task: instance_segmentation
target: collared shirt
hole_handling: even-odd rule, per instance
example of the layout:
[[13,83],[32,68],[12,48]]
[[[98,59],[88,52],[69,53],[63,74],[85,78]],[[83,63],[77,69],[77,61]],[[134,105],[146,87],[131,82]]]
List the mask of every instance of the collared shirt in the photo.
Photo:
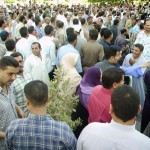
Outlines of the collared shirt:
[[38,42],[38,40],[34,35],[30,34],[29,35],[27,39],[29,43],[29,47],[32,52],[32,47],[31,49],[32,43],[37,42]]
[[58,121],[53,120],[50,116],[46,115],[37,115],[29,114],[28,118],[23,119],[19,119],[12,122],[8,128],[6,134],[6,144],[9,148],[17,150],[23,149],[21,150],[32,150],[30,149],[39,150],[65,150],[63,149],[70,150],[75,150],[76,146],[76,139],[70,128],[66,123]]
[[26,60],[24,64],[24,69],[25,73],[27,73],[31,74],[31,75],[34,81],[35,80],[40,80],[44,82],[49,88],[49,80],[48,73],[45,63],[45,59],[43,55],[41,55],[42,57],[42,59],[37,56],[36,56],[33,54],[31,54]]
[[95,87],[92,91],[89,97],[88,108],[89,117],[88,120],[89,124],[91,122],[104,122],[102,123],[110,122],[111,120],[111,116],[109,112],[110,105],[111,101],[111,97],[112,91],[109,89],[107,89],[100,85],[99,85]]
[[0,59],[6,54],[7,50],[4,42],[0,43]]
[[136,40],[134,44],[137,44],[138,43],[143,45],[144,47],[143,53],[142,54],[148,62],[150,59],[150,35],[146,34],[145,31],[143,31],[139,32],[139,33]]
[[41,27],[36,26],[35,29],[36,31],[39,35],[39,39],[43,37],[44,34],[43,33],[41,29],[39,28]]
[[150,148],[150,139],[136,130],[135,129],[135,125],[127,126],[129,125],[123,125],[116,122],[112,120],[111,123],[92,123],[90,124],[83,130],[78,139],[77,146],[77,150],[101,150],[99,149],[106,150],[149,150]]
[[23,56],[23,58],[25,61],[27,57],[31,54],[32,54],[32,53],[28,40],[25,38],[21,38],[16,44],[16,52],[20,52]]
[[45,58],[45,62],[46,61],[45,63],[47,68],[48,73],[49,73],[53,70],[53,66],[57,65],[56,64],[56,48],[54,43],[49,36],[46,36],[42,37],[39,41],[40,45],[41,44],[42,49],[41,53],[42,52]]
[[[8,94],[6,95],[1,87],[0,88],[0,131],[5,132],[10,123],[14,120],[18,118],[17,111],[16,113],[15,99],[14,95],[10,87],[8,87]],[[4,146],[4,140],[0,140],[0,149],[3,150]]]
[[16,25],[15,32],[15,38],[17,39],[21,38],[20,31],[21,28],[25,26],[22,22],[20,22]]
[[68,53],[73,53],[78,54],[79,58],[78,56],[78,59],[76,67],[77,70],[80,74],[82,72],[82,68],[80,55],[78,51],[72,46],[74,45],[69,44],[65,45],[59,48],[61,49],[58,50],[56,63],[57,67],[59,67],[63,56]]
[[22,111],[27,115],[28,115],[28,110],[27,110],[25,97],[24,90],[24,86],[28,83],[33,80],[30,74],[28,73],[23,73],[23,76],[19,75],[16,76],[16,78],[11,85],[11,86],[13,90],[13,92],[15,96],[16,104],[21,107]]

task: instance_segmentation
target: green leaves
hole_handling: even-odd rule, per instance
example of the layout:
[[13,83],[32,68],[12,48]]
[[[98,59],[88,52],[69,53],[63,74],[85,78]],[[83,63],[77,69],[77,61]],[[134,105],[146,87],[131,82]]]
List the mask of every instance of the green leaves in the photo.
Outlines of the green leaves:
[[55,75],[54,80],[50,81],[50,92],[49,90],[50,100],[47,109],[47,113],[56,120],[61,121],[63,121],[67,123],[73,130],[76,129],[77,126],[81,124],[81,120],[79,117],[77,120],[73,121],[72,122],[71,115],[74,112],[77,105],[79,101],[77,96],[74,95],[74,96],[69,95],[66,91],[67,91],[67,87],[70,86],[70,87],[73,85],[70,85],[69,78],[67,81],[63,80],[63,76],[67,73],[62,72],[62,67],[60,66],[61,67],[56,70],[55,71]]

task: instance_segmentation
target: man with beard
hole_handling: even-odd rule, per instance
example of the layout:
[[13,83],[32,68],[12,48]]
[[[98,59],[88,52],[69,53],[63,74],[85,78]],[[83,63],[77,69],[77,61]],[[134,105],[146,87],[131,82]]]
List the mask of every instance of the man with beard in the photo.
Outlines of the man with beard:
[[23,118],[24,116],[24,114],[20,108],[16,103],[15,105],[15,98],[12,90],[10,86],[13,81],[14,81],[19,70],[18,67],[19,65],[17,61],[13,58],[9,56],[4,56],[0,61],[0,149],[4,149],[5,141],[4,143],[5,133],[7,128],[11,122],[19,117]]
[[30,74],[29,73],[25,73],[23,70],[24,65],[23,58],[22,54],[18,52],[14,52],[16,53],[12,53],[11,56],[15,58],[19,64],[19,71],[16,76],[16,79],[13,81],[12,86],[11,84],[15,97],[15,101],[17,105],[21,107],[22,111],[25,113],[26,117],[29,113],[27,109],[26,104],[24,90],[24,86],[28,83],[33,80]]

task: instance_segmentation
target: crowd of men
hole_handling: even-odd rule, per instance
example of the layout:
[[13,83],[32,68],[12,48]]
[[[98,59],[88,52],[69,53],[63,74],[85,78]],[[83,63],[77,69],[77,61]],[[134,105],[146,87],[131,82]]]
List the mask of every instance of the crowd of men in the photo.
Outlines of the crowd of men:
[[[55,150],[60,149],[96,150],[101,149],[107,150],[114,149],[127,150],[131,149],[142,150],[150,150],[150,139],[138,131],[134,127],[137,114],[144,110],[145,97],[145,93],[150,90],[145,88],[144,79],[145,74],[149,74],[150,60],[150,3],[135,5],[133,3],[123,2],[117,5],[112,4],[97,4],[86,7],[81,5],[73,5],[72,7],[61,5],[36,4],[27,6],[13,5],[8,5],[0,6],[0,150],[7,149],[37,149],[42,150],[51,149]],[[82,93],[82,79],[90,67],[96,66],[100,71],[98,79],[102,82],[102,86],[98,86],[86,94],[90,94],[89,101],[86,107],[88,114],[88,120],[89,124],[81,133],[77,142],[77,137],[66,123],[60,121],[56,121],[46,114],[47,105],[49,101],[48,91],[51,89],[49,80],[54,80],[54,72],[64,61],[64,57],[68,65],[64,65],[70,79],[75,80],[78,75],[79,82],[72,93],[68,91],[68,94],[74,95],[79,85]],[[143,133],[150,120],[148,115],[147,123],[142,126]],[[71,57],[70,53],[74,55],[71,62],[67,61],[69,56]],[[128,85],[123,85],[125,75],[129,75],[125,78]],[[108,105],[105,110],[103,105]],[[101,122],[99,123],[91,123],[93,122]]]

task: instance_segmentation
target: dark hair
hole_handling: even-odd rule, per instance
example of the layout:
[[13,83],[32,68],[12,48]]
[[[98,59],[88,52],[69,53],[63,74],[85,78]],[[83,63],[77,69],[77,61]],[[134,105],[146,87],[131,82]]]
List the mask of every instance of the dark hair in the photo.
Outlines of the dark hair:
[[19,18],[19,21],[22,22],[25,18],[24,14],[23,16],[22,14]]
[[16,69],[19,65],[19,64],[13,57],[9,56],[5,56],[1,58],[0,61],[0,69],[5,70],[6,70],[8,66],[15,67]]
[[80,21],[82,26],[83,25],[84,25],[86,21],[85,17],[84,19],[83,17]]
[[56,21],[56,25],[58,28],[62,28],[64,25],[64,23],[62,21],[58,20]]
[[26,38],[28,34],[28,30],[27,27],[23,27],[19,30],[21,37],[22,37]]
[[89,35],[92,40],[97,40],[98,36],[98,31],[96,29],[92,29],[89,31]]
[[29,26],[28,29],[29,34],[32,34],[35,29],[34,30],[34,26]]
[[116,117],[120,119],[124,122],[126,122],[134,118],[137,114],[139,109],[140,103],[140,99],[138,93],[136,93],[136,92],[133,88],[128,85],[124,85],[117,87],[113,92],[111,98],[111,102],[113,110],[114,113]]
[[100,33],[101,37],[104,36],[104,31],[108,28],[101,28]]
[[110,68],[104,71],[102,75],[102,84],[104,88],[108,89],[112,88],[112,87],[114,83],[118,83],[122,80],[122,76],[125,75],[125,72],[121,69],[117,67],[113,67],[111,68]]
[[124,33],[128,31],[126,30],[128,29],[125,28],[121,29],[121,34],[125,34]]
[[38,26],[41,21],[39,18],[36,18],[35,21],[35,25]]
[[2,41],[7,41],[5,40],[9,37],[9,33],[7,31],[3,30],[0,34],[0,35]]
[[140,30],[144,29],[144,23],[140,23],[140,27],[139,25],[140,29]]
[[67,36],[72,33],[74,33],[74,28],[70,27],[71,28],[67,28],[66,31]]
[[39,42],[33,42],[31,46],[32,48],[32,45],[38,44],[39,49],[41,49],[41,46]]
[[67,39],[69,43],[71,43],[77,39],[77,34],[73,33],[72,33],[68,35]]
[[114,27],[115,26],[119,24],[119,20],[117,19],[115,19],[113,23]]
[[103,33],[104,39],[108,39],[112,34],[112,31],[108,29],[105,29]]
[[6,41],[5,44],[7,50],[10,51],[14,50],[15,46],[16,46],[16,42],[12,39],[10,39]]
[[140,44],[138,43],[133,45],[136,47],[141,51],[143,51],[144,47],[142,44]]
[[73,20],[73,25],[78,25],[79,24],[79,20],[76,18],[74,19]]
[[52,23],[57,19],[55,17],[51,17],[51,23]]
[[24,88],[24,92],[26,97],[31,103],[32,105],[40,107],[41,106],[46,104],[48,99],[48,88],[46,84],[43,81],[35,80],[33,81],[32,81],[26,84]]
[[16,58],[14,57],[18,57],[21,56],[23,60],[23,55],[19,52],[15,52],[10,55],[10,56]]
[[3,19],[0,19],[0,27],[2,27],[5,22]]
[[28,17],[30,20],[33,16],[33,13],[31,11],[28,15]]
[[45,35],[50,35],[53,30],[54,32],[54,28],[50,25],[46,25],[44,29]]
[[108,47],[105,51],[105,57],[107,60],[111,57],[114,56],[112,57],[116,56],[116,55],[119,50],[114,46],[112,46]]
[[87,18],[87,21],[91,19],[92,18],[94,17],[90,16]]

